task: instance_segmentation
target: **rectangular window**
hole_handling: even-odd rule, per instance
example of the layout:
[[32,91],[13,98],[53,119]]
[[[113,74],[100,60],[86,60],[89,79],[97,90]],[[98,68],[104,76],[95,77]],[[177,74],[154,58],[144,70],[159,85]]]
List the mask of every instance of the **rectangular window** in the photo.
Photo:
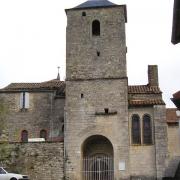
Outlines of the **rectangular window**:
[[29,93],[27,92],[22,92],[20,95],[20,109],[28,109],[29,107]]

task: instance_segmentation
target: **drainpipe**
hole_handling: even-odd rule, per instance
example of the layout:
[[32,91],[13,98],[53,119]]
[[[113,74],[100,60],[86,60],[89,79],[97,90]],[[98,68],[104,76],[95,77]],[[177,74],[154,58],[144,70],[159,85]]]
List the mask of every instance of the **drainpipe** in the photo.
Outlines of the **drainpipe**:
[[[64,167],[64,177],[67,177],[66,176],[66,137],[65,139],[66,135],[66,106],[65,104],[64,111],[64,161],[63,159]],[[65,178],[65,179],[66,179],[67,178]]]
[[[178,119],[178,123],[180,126],[180,110],[178,108],[176,111],[176,115]],[[180,128],[179,126],[178,132],[179,138],[180,136]],[[178,142],[180,143],[179,140]]]

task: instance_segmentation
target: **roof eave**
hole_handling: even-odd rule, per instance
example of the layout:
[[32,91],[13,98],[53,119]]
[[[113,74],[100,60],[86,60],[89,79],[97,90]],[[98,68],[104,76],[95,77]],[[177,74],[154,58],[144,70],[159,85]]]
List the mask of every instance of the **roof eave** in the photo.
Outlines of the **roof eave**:
[[65,9],[66,15],[68,11],[71,11],[76,10],[74,11],[79,10],[95,9],[108,8],[123,7],[124,7],[125,17],[125,21],[127,24],[127,8],[125,4],[121,5],[117,5],[105,6],[101,6],[87,7],[83,7],[85,8],[79,7],[80,8],[77,7],[73,8]]

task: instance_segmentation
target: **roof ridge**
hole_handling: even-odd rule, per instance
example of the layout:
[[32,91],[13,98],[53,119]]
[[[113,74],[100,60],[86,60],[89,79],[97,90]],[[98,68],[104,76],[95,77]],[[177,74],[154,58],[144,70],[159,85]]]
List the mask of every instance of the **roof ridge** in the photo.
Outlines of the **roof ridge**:
[[103,7],[107,7],[116,6],[117,4],[110,2],[112,1],[106,0],[88,0],[84,2],[73,8],[71,9],[77,9],[90,8]]

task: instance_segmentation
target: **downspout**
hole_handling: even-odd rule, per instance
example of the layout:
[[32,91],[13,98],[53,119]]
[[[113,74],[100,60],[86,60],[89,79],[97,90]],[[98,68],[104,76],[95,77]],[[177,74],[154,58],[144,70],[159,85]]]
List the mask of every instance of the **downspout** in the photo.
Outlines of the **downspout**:
[[65,139],[66,135],[66,104],[65,102],[64,113],[64,138],[63,136],[64,140],[64,150],[63,155],[64,153],[64,157],[63,160],[64,158],[63,163],[64,169],[63,167],[64,175],[64,179],[66,179],[66,137]]

